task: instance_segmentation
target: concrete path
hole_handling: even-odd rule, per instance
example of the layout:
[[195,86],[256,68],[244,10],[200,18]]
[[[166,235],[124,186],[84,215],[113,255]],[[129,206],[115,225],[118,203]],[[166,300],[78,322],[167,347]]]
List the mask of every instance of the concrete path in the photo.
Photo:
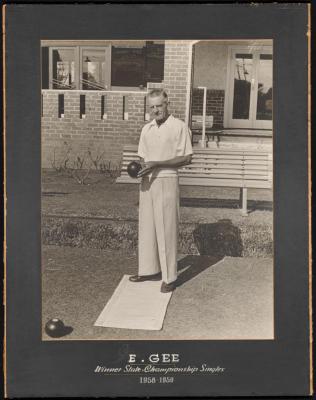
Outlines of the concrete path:
[[[94,249],[53,246],[43,246],[42,286],[43,294],[43,327],[47,320],[54,317],[62,319],[66,325],[73,328],[72,332],[62,338],[66,340],[147,339],[188,339],[273,339],[273,262],[271,258],[250,258],[199,256],[183,255],[179,262],[179,284],[170,301],[162,331],[131,330],[95,327],[93,325],[124,274],[133,274],[137,272],[137,260],[135,256],[127,253]],[[43,340],[50,339],[43,330]]]

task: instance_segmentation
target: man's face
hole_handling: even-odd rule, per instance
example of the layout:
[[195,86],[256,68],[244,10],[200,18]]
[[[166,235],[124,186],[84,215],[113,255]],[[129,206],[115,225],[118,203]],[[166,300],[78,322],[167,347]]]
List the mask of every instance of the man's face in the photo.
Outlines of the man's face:
[[162,96],[153,97],[149,97],[148,100],[148,105],[150,113],[150,116],[158,121],[165,119],[169,115],[168,108],[168,101],[161,95]]

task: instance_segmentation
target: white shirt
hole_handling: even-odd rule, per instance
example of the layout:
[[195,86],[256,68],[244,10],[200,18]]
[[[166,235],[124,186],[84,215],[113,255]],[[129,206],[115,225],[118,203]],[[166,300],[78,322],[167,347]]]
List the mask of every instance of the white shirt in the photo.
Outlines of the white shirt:
[[[138,155],[146,161],[165,161],[180,156],[184,156],[193,154],[191,142],[191,134],[189,129],[183,121],[170,115],[169,116],[166,121],[159,126],[155,119],[145,125],[141,132],[138,150]],[[178,173],[177,168],[155,168],[151,174],[148,174],[149,177],[164,177],[177,176]]]

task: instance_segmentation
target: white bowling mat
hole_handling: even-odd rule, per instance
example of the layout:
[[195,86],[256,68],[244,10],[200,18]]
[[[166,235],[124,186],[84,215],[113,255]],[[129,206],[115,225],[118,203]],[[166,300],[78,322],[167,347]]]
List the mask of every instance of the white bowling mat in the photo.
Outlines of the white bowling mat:
[[161,330],[167,308],[172,292],[168,293],[161,293],[160,289],[162,281],[148,281],[137,283],[129,282],[129,275],[124,275],[121,281],[103,310],[94,325],[96,326],[131,329],[156,330]]

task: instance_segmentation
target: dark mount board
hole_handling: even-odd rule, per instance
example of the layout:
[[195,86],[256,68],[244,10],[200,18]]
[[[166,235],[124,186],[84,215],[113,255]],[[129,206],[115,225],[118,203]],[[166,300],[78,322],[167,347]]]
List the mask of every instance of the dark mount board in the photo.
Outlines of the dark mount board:
[[[309,234],[308,107],[308,44],[306,35],[308,27],[308,6],[304,4],[216,5],[212,4],[139,4],[39,5],[8,4],[5,9],[5,26],[6,182],[7,205],[6,236],[6,365],[6,393],[8,397],[52,397],[56,396],[79,397],[124,396],[266,396],[270,395],[307,396],[311,393],[310,371]],[[273,39],[274,51],[274,308],[275,340],[195,341],[41,341],[41,130],[41,93],[40,40],[142,39],[148,37],[155,39]],[[179,354],[182,366],[202,365],[206,359],[214,365],[225,366],[225,373],[216,375],[177,375],[173,385],[143,385],[131,375],[109,376],[93,373],[97,365],[119,367],[127,363],[129,353],[144,357],[154,353],[168,353]]]

